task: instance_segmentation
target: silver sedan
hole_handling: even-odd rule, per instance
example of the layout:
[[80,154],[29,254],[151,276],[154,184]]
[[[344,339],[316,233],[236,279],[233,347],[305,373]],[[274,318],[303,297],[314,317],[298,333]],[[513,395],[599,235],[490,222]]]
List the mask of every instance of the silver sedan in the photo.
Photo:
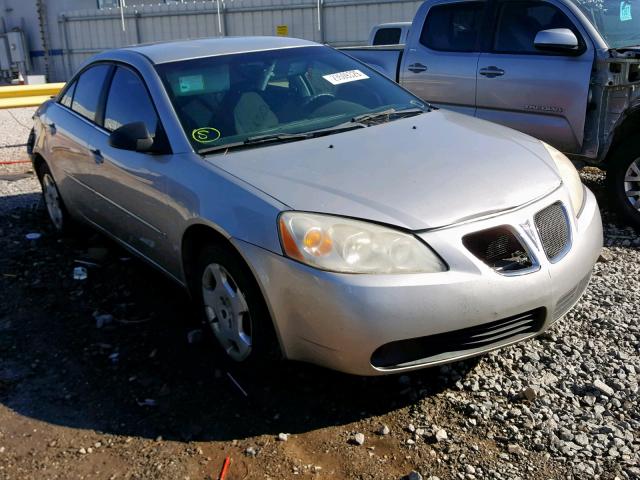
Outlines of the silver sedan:
[[602,226],[597,204],[566,157],[548,145],[507,128],[443,110],[434,109],[372,69],[336,50],[302,40],[262,37],[211,39],[140,46],[101,53],[84,64],[58,97],[39,108],[29,146],[53,225],[62,232],[77,220],[102,231],[188,289],[222,349],[232,360],[252,365],[276,354],[362,376],[411,370],[465,358],[538,335],[562,317],[583,294],[602,245]]

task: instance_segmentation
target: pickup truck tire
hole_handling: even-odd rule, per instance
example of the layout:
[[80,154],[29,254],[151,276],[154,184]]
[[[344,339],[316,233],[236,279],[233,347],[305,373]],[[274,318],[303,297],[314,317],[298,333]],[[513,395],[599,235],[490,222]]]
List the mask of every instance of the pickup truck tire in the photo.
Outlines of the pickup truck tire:
[[250,370],[258,370],[282,358],[271,318],[262,294],[250,270],[239,256],[232,248],[219,244],[211,244],[204,247],[199,254],[192,284],[194,297],[197,302],[205,324],[209,326],[218,345],[226,360]]
[[617,147],[610,159],[610,164],[607,175],[607,186],[609,198],[611,202],[626,219],[636,228],[640,228],[640,144],[634,139],[630,139]]

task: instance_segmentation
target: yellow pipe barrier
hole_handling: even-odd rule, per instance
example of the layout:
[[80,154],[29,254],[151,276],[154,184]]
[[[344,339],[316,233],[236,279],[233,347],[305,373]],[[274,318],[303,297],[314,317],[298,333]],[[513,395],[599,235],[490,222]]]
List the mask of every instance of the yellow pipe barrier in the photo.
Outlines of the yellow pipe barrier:
[[17,108],[38,106],[53,96],[57,95],[60,90],[64,87],[65,83],[49,83],[51,84],[31,85],[24,85],[0,87],[0,109]]

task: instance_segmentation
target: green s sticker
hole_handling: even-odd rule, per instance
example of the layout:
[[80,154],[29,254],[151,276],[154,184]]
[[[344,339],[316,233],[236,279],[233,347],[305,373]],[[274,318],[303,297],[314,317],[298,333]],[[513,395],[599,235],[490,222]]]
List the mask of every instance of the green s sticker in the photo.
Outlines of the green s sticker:
[[202,127],[204,128],[199,128],[192,131],[192,137],[196,142],[205,144],[212,143],[218,140],[221,136],[221,132],[215,128],[209,127]]

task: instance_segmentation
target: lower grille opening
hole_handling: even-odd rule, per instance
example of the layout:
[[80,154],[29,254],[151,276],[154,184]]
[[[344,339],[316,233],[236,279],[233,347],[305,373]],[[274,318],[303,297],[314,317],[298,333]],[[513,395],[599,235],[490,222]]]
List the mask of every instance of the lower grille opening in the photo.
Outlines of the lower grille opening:
[[501,226],[466,235],[463,239],[463,244],[468,250],[490,267],[501,273],[506,273],[531,268],[533,265],[531,258],[526,250],[519,240],[510,228],[505,226]]
[[471,351],[491,346],[507,343],[516,337],[535,333],[541,330],[544,322],[546,312],[544,308],[539,308],[528,312],[496,321],[450,332],[389,343],[378,348],[371,357],[371,364],[378,368],[398,368],[412,364],[428,363],[434,357],[447,353],[457,352],[462,354],[466,351]]

